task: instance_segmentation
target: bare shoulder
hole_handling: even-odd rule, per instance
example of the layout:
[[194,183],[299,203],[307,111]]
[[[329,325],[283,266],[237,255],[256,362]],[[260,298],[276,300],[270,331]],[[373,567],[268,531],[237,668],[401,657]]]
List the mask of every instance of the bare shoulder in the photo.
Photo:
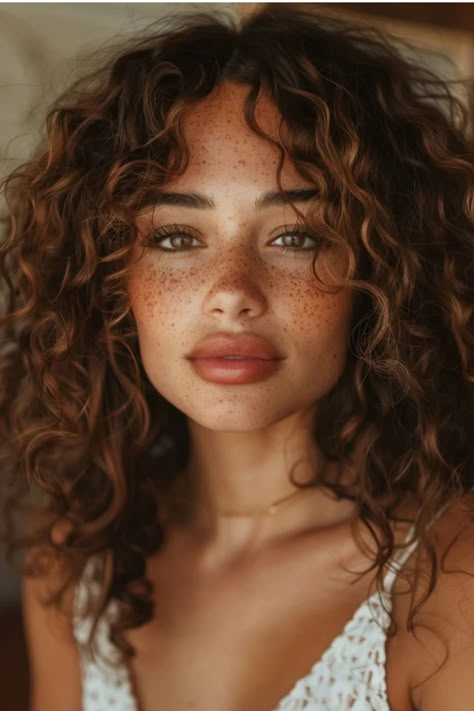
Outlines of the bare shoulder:
[[72,614],[74,594],[74,587],[65,592],[64,611],[59,611],[53,606],[45,606],[44,601],[57,582],[57,575],[53,572],[46,578],[24,578],[22,596],[24,625],[29,657],[31,694],[30,711],[62,711],[66,708],[71,711],[81,711],[81,684],[79,658],[74,639],[72,627]]
[[448,708],[454,708],[458,711],[471,710],[474,691],[474,525],[473,517],[474,497],[467,498],[451,505],[433,526],[433,543],[438,563],[437,575],[434,589],[415,615],[413,629],[409,629],[408,620],[410,609],[420,601],[429,588],[431,568],[429,551],[420,546],[407,567],[408,580],[414,582],[411,591],[407,586],[407,579],[399,578],[394,591],[394,607],[400,628],[395,645],[402,652],[405,662],[413,707],[419,711],[444,711]]

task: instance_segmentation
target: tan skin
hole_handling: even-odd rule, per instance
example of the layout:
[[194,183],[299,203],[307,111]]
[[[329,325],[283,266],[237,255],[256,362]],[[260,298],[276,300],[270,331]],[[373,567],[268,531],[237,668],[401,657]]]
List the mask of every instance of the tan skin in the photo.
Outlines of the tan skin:
[[[129,633],[128,637],[139,653],[130,665],[142,710],[153,709],[157,698],[165,708],[218,711],[273,710],[301,676],[306,675],[368,595],[372,574],[367,574],[353,586],[354,577],[342,570],[343,565],[361,570],[366,561],[353,543],[348,522],[344,521],[297,535],[258,554],[243,557],[215,570],[203,570],[200,549],[189,540],[176,538],[160,558],[150,563],[150,572],[156,586],[160,617],[146,627]],[[405,711],[412,708],[408,698],[406,667],[393,655],[391,672],[396,689],[393,694],[399,697],[394,709]]]
[[[209,564],[207,546],[193,540],[188,530],[173,531],[165,548],[147,566],[154,585],[160,618],[126,635],[138,651],[129,668],[141,711],[154,711],[156,704],[179,711],[271,711],[319,659],[372,591],[373,572],[367,572],[356,582],[350,571],[364,571],[370,559],[356,544],[350,528],[350,514],[336,514],[336,507],[328,498],[328,508],[333,510],[333,522],[317,526],[251,553],[246,553],[214,566]],[[394,585],[393,614],[399,631],[386,642],[386,674],[388,699],[392,711],[442,711],[456,698],[456,708],[468,710],[471,700],[467,674],[472,663],[473,584],[465,575],[441,574],[436,589],[418,620],[429,627],[417,629],[418,640],[406,628],[411,599],[401,576]],[[438,554],[459,531],[464,532],[447,560],[447,568],[473,571],[472,558],[473,529],[459,504],[434,525]],[[402,570],[413,580],[416,567],[427,570],[425,557],[413,554]],[[407,525],[395,526],[397,543],[403,540],[407,532]],[[403,515],[413,516],[416,511],[407,504]],[[447,650],[451,656],[443,666]]]
[[[140,216],[138,224],[146,249],[130,277],[129,290],[145,370],[154,386],[188,417],[191,440],[190,464],[182,475],[192,502],[181,519],[165,508],[166,546],[148,562],[148,574],[154,584],[157,615],[149,624],[126,633],[138,653],[129,666],[141,710],[206,711],[270,711],[306,675],[373,589],[374,571],[367,572],[355,582],[354,572],[367,570],[371,555],[357,545],[351,526],[356,514],[350,501],[337,501],[320,487],[304,492],[273,516],[227,517],[220,512],[223,507],[237,511],[260,510],[294,490],[287,476],[293,464],[297,465],[296,478],[305,482],[311,470],[327,465],[311,436],[311,424],[320,399],[335,385],[345,366],[352,295],[344,289],[330,296],[317,290],[309,273],[313,251],[297,256],[283,252],[285,227],[296,223],[290,206],[279,204],[257,211],[254,202],[267,191],[276,190],[277,151],[249,130],[241,115],[243,88],[227,84],[215,95],[195,106],[184,127],[192,158],[186,172],[166,189],[175,192],[198,192],[213,196],[213,209],[161,206]],[[427,614],[437,621],[449,609],[444,631],[458,661],[419,686],[433,672],[442,652],[424,632],[418,641],[405,629],[411,596],[405,594],[394,597],[394,617],[400,631],[388,643],[386,669],[388,697],[393,711],[444,711],[449,707],[443,690],[460,668],[456,650],[462,649],[462,660],[474,661],[469,636],[461,636],[458,599],[473,593],[462,578],[440,575],[436,593],[426,606]],[[280,371],[268,380],[246,385],[211,384],[200,380],[184,357],[200,338],[216,331],[257,333],[271,340],[287,358]],[[77,655],[70,640],[58,651],[49,637],[50,654],[69,669],[55,681],[41,661],[41,640],[47,641],[40,623],[29,622],[30,648],[38,691],[31,711],[62,711],[61,692],[80,709]],[[195,241],[207,249],[165,255],[146,241],[157,228],[173,223],[192,230]],[[463,518],[456,509],[437,523],[439,549],[446,547]],[[341,255],[329,252],[318,255],[317,267],[326,279],[345,270]],[[277,132],[278,116],[270,102],[262,99],[257,116],[269,132]],[[452,567],[470,560],[473,539],[472,526],[454,551]],[[309,187],[287,161],[282,176],[284,190]],[[456,711],[468,710],[473,690],[457,682]],[[35,619],[35,606],[27,584],[25,599],[26,618]],[[403,506],[403,514],[412,519],[416,511],[408,499]],[[397,542],[406,537],[407,525],[394,527]],[[181,249],[181,239],[167,237],[166,246]],[[58,703],[52,704],[51,684],[56,684]],[[397,579],[396,590],[403,592],[403,579]],[[298,206],[303,212],[312,206],[307,201]]]

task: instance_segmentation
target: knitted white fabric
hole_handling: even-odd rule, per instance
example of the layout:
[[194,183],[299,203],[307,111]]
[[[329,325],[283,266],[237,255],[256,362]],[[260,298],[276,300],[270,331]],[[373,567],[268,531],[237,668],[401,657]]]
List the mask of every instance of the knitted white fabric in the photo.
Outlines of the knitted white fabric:
[[[386,690],[385,667],[386,658],[385,654],[386,632],[390,621],[391,591],[397,573],[417,546],[416,541],[396,555],[385,578],[383,598],[377,591],[361,604],[349,622],[307,674],[298,680],[294,686],[273,711],[390,711]],[[124,663],[114,667],[103,661],[93,660],[87,653],[85,645],[92,622],[80,613],[88,595],[99,594],[98,585],[92,578],[92,558],[76,590],[74,622],[74,632],[80,653],[83,691],[82,711],[139,711],[138,703],[134,696],[129,672]],[[116,609],[112,601],[99,622],[95,638],[97,647],[108,660],[118,659],[117,652],[108,639],[107,631]],[[410,540],[412,529],[405,540]]]

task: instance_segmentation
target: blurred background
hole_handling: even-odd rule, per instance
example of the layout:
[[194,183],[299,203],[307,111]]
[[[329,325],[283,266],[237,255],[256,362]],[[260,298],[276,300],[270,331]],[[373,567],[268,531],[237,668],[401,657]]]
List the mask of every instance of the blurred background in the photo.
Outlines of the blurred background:
[[[0,3],[0,179],[26,159],[41,137],[41,125],[50,102],[78,74],[87,69],[87,57],[92,52],[120,36],[140,31],[143,27],[165,15],[193,10],[222,10],[236,17],[255,11],[264,3],[139,3]],[[447,78],[471,78],[470,87],[461,96],[474,112],[474,4],[470,3],[295,3],[338,15],[365,20],[415,44],[421,61]],[[20,604],[20,580],[8,567],[0,549],[0,673],[1,707],[3,711],[28,711],[28,666],[23,634]]]

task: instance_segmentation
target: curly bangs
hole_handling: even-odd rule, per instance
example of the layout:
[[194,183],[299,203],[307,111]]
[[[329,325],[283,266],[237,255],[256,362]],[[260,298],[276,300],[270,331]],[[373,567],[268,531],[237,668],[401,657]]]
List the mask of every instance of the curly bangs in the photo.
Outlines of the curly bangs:
[[[419,504],[415,533],[431,551],[434,589],[436,562],[427,524],[442,504],[473,491],[473,366],[474,202],[472,125],[466,108],[448,83],[410,59],[381,32],[322,15],[312,10],[272,4],[237,24],[223,12],[171,16],[152,25],[142,37],[110,49],[100,68],[77,81],[55,104],[47,116],[46,138],[33,157],[4,180],[3,188],[8,207],[0,251],[0,273],[7,291],[0,323],[0,437],[6,537],[10,553],[27,553],[22,564],[27,574],[40,575],[59,561],[65,577],[52,599],[57,604],[92,555],[103,559],[103,593],[95,613],[97,619],[113,598],[121,610],[112,631],[113,641],[126,657],[134,653],[123,632],[152,619],[152,589],[145,572],[145,559],[161,547],[165,533],[158,518],[160,498],[190,453],[186,417],[154,390],[143,370],[126,285],[139,210],[153,204],[161,187],[185,170],[190,158],[182,124],[195,105],[228,81],[246,86],[245,119],[251,129],[280,149],[278,177],[287,154],[300,174],[317,188],[319,207],[311,228],[348,253],[348,272],[342,283],[355,291],[347,364],[340,380],[321,402],[313,436],[326,457],[353,474],[350,486],[335,478],[324,482],[336,495],[354,500],[378,547],[374,562],[379,585],[395,544],[390,524],[402,499],[410,493]],[[256,105],[261,95],[269,96],[279,111],[284,129],[277,143],[257,124]],[[356,443],[363,453],[364,470],[356,470],[353,457]],[[18,517],[21,501],[29,513]]]

